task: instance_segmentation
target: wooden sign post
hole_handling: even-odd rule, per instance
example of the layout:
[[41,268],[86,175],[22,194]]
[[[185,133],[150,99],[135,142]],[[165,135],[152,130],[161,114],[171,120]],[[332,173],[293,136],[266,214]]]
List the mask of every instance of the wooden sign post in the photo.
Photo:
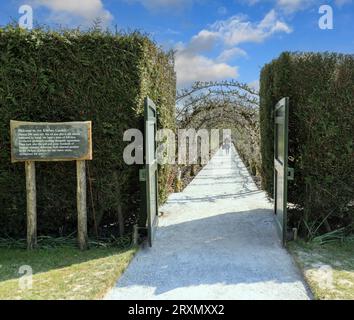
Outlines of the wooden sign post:
[[36,196],[36,179],[35,166],[35,162],[31,161],[25,161],[26,183],[27,208],[27,241],[28,249],[32,250],[36,247],[37,243],[37,219]]
[[36,196],[36,184],[35,161],[77,161],[77,201],[78,223],[78,241],[80,249],[84,250],[88,248],[87,215],[86,199],[87,195],[86,186],[86,160],[92,160],[92,127],[91,122],[42,123],[10,121],[11,135],[11,159],[13,163],[20,162],[25,162],[26,180],[27,208],[27,246],[30,251],[37,246],[37,219]]
[[88,243],[87,222],[87,209],[86,205],[87,201],[86,198],[87,194],[86,175],[86,164],[83,160],[81,161],[77,161],[77,202],[78,224],[78,242],[81,250],[84,250],[88,248]]

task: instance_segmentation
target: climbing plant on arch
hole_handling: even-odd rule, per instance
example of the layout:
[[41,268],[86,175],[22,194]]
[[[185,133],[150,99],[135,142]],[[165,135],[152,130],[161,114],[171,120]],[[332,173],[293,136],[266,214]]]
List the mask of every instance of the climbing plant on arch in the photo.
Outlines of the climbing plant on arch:
[[259,175],[261,158],[260,157],[259,112],[259,96],[257,91],[248,85],[232,80],[233,81],[211,82],[196,82],[191,88],[180,90],[177,96],[177,123],[180,128],[209,129],[231,129],[234,143],[244,161],[254,175]]

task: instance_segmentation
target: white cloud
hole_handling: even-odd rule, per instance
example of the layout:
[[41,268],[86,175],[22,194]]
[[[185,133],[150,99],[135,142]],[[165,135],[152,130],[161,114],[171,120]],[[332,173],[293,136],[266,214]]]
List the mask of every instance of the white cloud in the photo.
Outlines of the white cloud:
[[244,16],[234,16],[226,20],[216,22],[211,28],[213,32],[218,34],[227,46],[233,46],[247,42],[252,42],[259,43],[276,33],[291,33],[292,29],[284,22],[279,19],[278,18],[275,10],[271,10],[264,18],[263,20],[258,23],[253,23],[249,21],[248,22]]
[[203,30],[191,38],[190,42],[186,45],[182,43],[177,44],[176,49],[176,59],[175,66],[177,75],[178,87],[185,87],[196,81],[214,81],[229,78],[234,78],[238,77],[238,69],[226,63],[217,59],[212,59],[200,54],[213,50],[219,39],[219,35],[217,33],[207,30]]
[[188,46],[189,47],[184,50],[187,50],[191,52],[203,52],[212,50],[214,47],[219,38],[219,36],[217,32],[213,32],[208,30],[201,30],[197,35],[193,36]]
[[235,47],[236,48],[226,49],[221,53],[217,59],[220,62],[226,62],[232,59],[232,58],[241,57],[248,57],[247,52],[242,49]]
[[32,3],[36,6],[45,7],[51,11],[50,19],[54,22],[58,23],[71,24],[74,22],[77,24],[91,24],[96,19],[100,19],[104,25],[105,24],[109,23],[113,18],[112,14],[107,10],[104,7],[102,0],[32,0]]
[[[243,50],[235,46],[247,42],[262,42],[271,36],[277,33],[291,33],[291,28],[277,17],[275,10],[271,10],[260,22],[256,23],[250,22],[243,16],[235,16],[225,20],[218,21],[208,28],[201,31],[197,34],[186,44],[178,44],[176,48],[176,68],[178,83],[179,87],[188,85],[195,81],[212,81],[238,77],[238,67],[226,63],[231,59],[237,57],[247,57],[247,53]],[[219,56],[215,58],[208,57],[202,54],[210,52],[221,46],[223,49]]]
[[197,52],[204,51],[208,51],[212,49],[218,41],[220,41],[227,45],[232,47],[239,44],[249,42],[253,42],[257,43],[262,42],[274,34],[279,33],[291,33],[292,29],[284,22],[279,19],[275,10],[271,10],[259,23],[253,23],[247,20],[245,16],[240,15],[232,17],[226,20],[221,20],[216,22],[207,29],[200,31],[197,35],[193,36],[188,47],[189,50]]
[[229,65],[225,63],[220,63],[213,60],[204,56],[196,54],[191,54],[187,51],[181,50],[176,53],[176,68],[178,84],[178,87],[188,86],[189,85],[196,81],[212,81],[221,80],[229,78],[238,78],[238,68]]

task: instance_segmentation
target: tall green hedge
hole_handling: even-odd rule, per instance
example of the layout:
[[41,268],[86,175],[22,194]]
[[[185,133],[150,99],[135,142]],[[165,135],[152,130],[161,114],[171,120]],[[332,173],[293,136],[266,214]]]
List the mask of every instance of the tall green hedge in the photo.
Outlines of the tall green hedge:
[[[26,206],[24,164],[10,164],[10,147],[9,126],[10,120],[54,122],[93,120],[93,140],[94,160],[88,163],[88,190],[89,224],[91,228],[96,222],[102,235],[114,232],[118,221],[118,212],[123,212],[125,224],[130,225],[136,221],[140,203],[140,194],[138,172],[139,166],[127,166],[123,160],[123,151],[127,143],[122,141],[124,131],[131,128],[143,128],[143,101],[146,96],[150,96],[158,107],[160,127],[175,129],[175,76],[172,56],[161,51],[148,37],[138,33],[124,34],[115,34],[93,30],[88,32],[72,31],[55,32],[39,29],[29,32],[10,26],[0,30],[0,215],[0,236],[24,236],[26,227],[25,218]],[[38,224],[39,234],[67,234],[76,230],[75,163],[37,163]],[[170,171],[168,167],[161,167],[160,196],[164,200],[168,187]]]
[[295,181],[289,183],[289,202],[296,205],[297,210],[291,215],[291,221],[296,226],[302,226],[307,233],[311,229],[324,232],[350,225],[354,219],[353,209],[354,191],[354,157],[353,148],[354,126],[354,56],[331,53],[290,53],[286,52],[263,68],[261,75],[260,101],[261,105],[260,113],[262,144],[261,148],[263,163],[262,168],[263,186],[271,196],[273,191],[274,137],[273,129],[274,123],[273,112],[275,104],[283,97],[290,97],[289,152],[289,165],[295,168]]

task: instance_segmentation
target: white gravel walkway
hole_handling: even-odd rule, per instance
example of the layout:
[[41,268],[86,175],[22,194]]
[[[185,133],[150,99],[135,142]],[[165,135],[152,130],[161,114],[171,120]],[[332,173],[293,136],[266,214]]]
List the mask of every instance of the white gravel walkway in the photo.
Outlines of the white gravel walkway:
[[171,195],[168,202],[161,210],[165,214],[160,220],[160,224],[153,248],[143,248],[139,252],[117,284],[105,298],[109,300],[131,299],[136,300],[161,299],[174,300],[207,299],[277,299],[302,300],[311,298],[307,290],[299,271],[287,251],[282,248],[277,235],[271,204],[267,200],[265,194],[257,188],[234,148],[229,156],[225,155],[223,150],[219,150],[210,162],[182,193]]

